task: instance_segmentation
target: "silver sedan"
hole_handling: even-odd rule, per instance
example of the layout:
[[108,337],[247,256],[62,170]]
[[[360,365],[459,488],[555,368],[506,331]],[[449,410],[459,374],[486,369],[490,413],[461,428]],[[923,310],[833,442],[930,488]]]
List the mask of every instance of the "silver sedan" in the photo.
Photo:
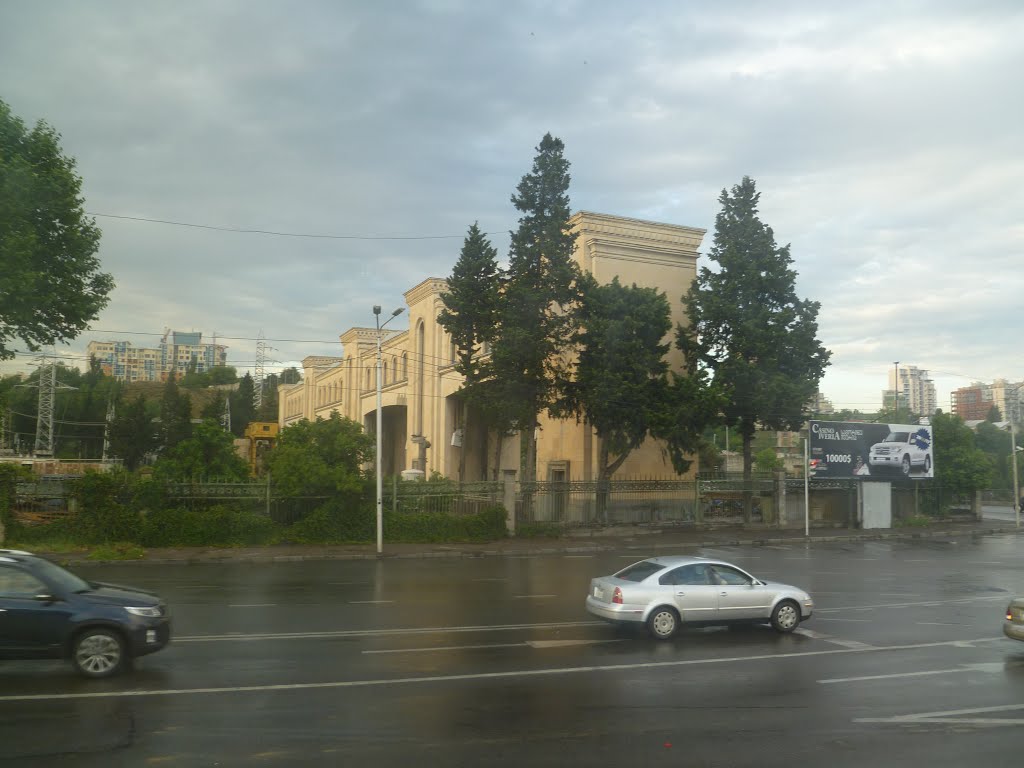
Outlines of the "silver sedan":
[[1003,626],[1003,630],[1006,637],[1016,640],[1024,641],[1024,597],[1018,597],[1013,599],[1006,609],[1006,618]]
[[656,639],[666,640],[672,637],[681,625],[719,625],[768,622],[779,632],[790,633],[813,614],[813,602],[808,592],[789,585],[760,580],[733,564],[701,557],[673,556],[652,558],[635,563],[613,575],[592,579],[586,602],[587,611],[608,621],[643,623]]

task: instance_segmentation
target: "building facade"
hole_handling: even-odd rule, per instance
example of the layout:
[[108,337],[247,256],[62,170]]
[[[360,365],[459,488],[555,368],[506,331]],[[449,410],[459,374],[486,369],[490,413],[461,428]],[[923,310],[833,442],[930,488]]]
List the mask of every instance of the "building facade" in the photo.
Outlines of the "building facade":
[[959,388],[951,393],[952,412],[965,421],[984,421],[988,416],[992,407],[996,405],[991,386],[980,382],[972,382],[971,386]]
[[907,408],[912,412],[920,416],[932,416],[938,408],[936,389],[933,381],[929,377],[928,371],[920,369],[914,366],[899,366],[897,383],[897,368],[889,373],[889,389],[887,393],[883,393],[883,402],[891,402],[893,398],[893,391],[896,391],[898,406]]
[[973,382],[970,386],[957,389],[952,394],[952,405],[953,413],[959,416],[965,421],[986,420],[993,406],[998,409],[1001,420],[1012,421],[1016,425],[1024,424],[1024,381],[1014,382],[998,379],[991,383]]
[[[471,412],[465,424],[458,392],[463,378],[455,371],[455,345],[437,321],[447,283],[442,278],[428,278],[404,293],[408,331],[382,331],[382,474],[390,477],[410,468],[466,481],[516,478],[519,472],[520,436],[499,438],[483,429]],[[672,341],[676,325],[686,322],[681,300],[696,276],[696,260],[706,230],[585,212],[574,215],[569,223],[577,235],[574,258],[582,270],[607,283],[617,276],[622,283],[656,288],[666,293],[672,310]],[[376,429],[376,382],[377,328],[357,326],[340,334],[341,354],[335,357],[311,356],[303,360],[303,381],[279,387],[279,423],[283,427],[300,420],[329,416],[333,411],[362,423],[369,433]],[[600,444],[590,428],[573,420],[554,420],[542,415],[535,437],[537,444],[537,480],[596,480]],[[658,442],[649,440],[626,459],[616,476],[676,476],[673,467]],[[682,370],[682,355],[673,344],[667,360],[673,369]]]
[[166,330],[157,348],[137,347],[126,341],[89,342],[86,353],[99,362],[105,374],[121,381],[166,381],[172,370],[177,378],[183,377],[194,359],[196,364],[196,372],[201,373],[226,364],[226,346],[213,343],[203,343],[201,332],[182,332]]

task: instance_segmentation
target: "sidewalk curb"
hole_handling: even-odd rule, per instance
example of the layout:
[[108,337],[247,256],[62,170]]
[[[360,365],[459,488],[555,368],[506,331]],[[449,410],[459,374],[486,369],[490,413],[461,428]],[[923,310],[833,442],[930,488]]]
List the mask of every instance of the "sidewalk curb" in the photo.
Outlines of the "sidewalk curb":
[[439,551],[385,553],[379,556],[374,552],[339,552],[310,555],[259,553],[234,554],[230,549],[218,554],[132,560],[94,560],[79,556],[64,557],[61,553],[39,553],[67,565],[184,565],[233,563],[238,564],[257,564],[346,560],[459,559],[494,557],[530,557],[544,555],[575,554],[595,554],[618,551],[637,551],[699,549],[726,546],[745,546],[750,547],[845,542],[974,537],[992,535],[1021,535],[1022,531],[1012,528],[981,527],[968,530],[948,529],[899,532],[889,529],[871,532],[802,537],[754,537],[730,539],[633,543],[629,540],[589,545],[542,546],[511,550],[496,549],[470,550],[452,547]]

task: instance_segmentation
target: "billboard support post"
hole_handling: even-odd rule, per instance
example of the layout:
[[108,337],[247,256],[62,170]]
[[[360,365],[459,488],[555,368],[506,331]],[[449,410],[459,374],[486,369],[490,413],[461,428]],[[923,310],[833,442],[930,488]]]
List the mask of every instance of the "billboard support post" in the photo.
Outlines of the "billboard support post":
[[805,517],[805,536],[809,536],[809,470],[810,468],[808,446],[808,439],[804,438],[804,495]]

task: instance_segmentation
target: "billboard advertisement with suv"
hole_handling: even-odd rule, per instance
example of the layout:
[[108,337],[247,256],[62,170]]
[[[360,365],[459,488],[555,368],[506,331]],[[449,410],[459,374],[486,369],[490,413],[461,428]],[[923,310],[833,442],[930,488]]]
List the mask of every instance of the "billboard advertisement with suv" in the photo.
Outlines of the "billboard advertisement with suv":
[[934,477],[934,460],[932,431],[930,426],[922,425],[811,421],[809,430],[810,476],[817,478],[890,479],[897,477],[912,479],[929,479]]

